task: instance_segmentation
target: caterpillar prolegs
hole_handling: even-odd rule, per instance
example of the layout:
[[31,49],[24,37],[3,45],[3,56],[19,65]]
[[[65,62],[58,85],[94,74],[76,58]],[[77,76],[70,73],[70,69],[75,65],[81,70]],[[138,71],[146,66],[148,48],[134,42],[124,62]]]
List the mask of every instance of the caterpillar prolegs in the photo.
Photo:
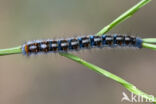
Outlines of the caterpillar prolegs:
[[60,52],[77,51],[83,49],[87,49],[96,47],[100,48],[105,47],[112,47],[110,48],[119,47],[132,47],[141,48],[142,46],[142,39],[138,37],[123,35],[105,35],[99,36],[93,35],[89,35],[87,36],[83,36],[72,38],[65,39],[49,40],[51,39],[45,40],[40,40],[30,41],[23,45],[22,48],[22,52],[24,55],[28,55],[28,56],[32,54],[47,53],[53,52],[54,53]]

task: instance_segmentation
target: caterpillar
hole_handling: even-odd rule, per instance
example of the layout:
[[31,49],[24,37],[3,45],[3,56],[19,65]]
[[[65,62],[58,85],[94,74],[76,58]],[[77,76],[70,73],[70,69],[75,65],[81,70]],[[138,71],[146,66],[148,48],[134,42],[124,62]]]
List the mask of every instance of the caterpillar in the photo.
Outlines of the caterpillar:
[[125,35],[105,35],[99,36],[93,35],[89,35],[87,36],[83,36],[72,38],[65,39],[49,40],[51,39],[45,40],[40,40],[30,41],[23,45],[22,48],[22,52],[24,55],[28,55],[28,56],[32,54],[47,53],[51,52],[55,53],[60,52],[77,51],[83,49],[87,49],[96,47],[100,48],[105,47],[131,47],[142,48],[142,39],[138,37],[131,36]]

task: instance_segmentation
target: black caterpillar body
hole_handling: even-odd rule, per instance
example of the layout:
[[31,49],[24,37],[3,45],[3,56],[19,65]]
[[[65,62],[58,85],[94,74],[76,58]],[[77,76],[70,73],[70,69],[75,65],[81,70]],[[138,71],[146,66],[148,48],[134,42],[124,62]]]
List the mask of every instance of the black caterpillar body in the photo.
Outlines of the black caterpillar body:
[[52,53],[61,52],[76,51],[81,49],[85,49],[97,47],[101,48],[104,47],[134,47],[141,48],[142,46],[142,40],[140,38],[132,36],[122,35],[111,35],[113,36],[107,35],[98,36],[94,35],[90,35],[88,36],[82,36],[75,38],[64,39],[52,40],[39,40],[27,42],[27,43],[23,45],[22,49],[22,53],[25,55],[29,55],[28,56],[32,54],[45,53],[54,52]]

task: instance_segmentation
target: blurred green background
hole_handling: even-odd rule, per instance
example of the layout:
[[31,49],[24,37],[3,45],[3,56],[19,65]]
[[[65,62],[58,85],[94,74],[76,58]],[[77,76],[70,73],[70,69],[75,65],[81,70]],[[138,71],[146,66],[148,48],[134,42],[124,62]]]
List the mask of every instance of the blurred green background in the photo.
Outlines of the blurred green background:
[[[76,63],[57,54],[50,54],[46,55],[27,57],[20,55],[0,56],[0,104],[108,104],[121,104],[122,93],[123,91],[130,95],[128,91],[119,84]],[[20,45],[29,40],[42,39],[67,37],[83,35],[95,34],[106,25],[108,24],[118,16],[140,0],[0,0],[0,48],[8,48]],[[86,50],[79,52],[72,52],[75,54],[83,58],[88,61],[108,70],[109,71],[121,77],[137,86],[139,88],[148,93],[156,96],[156,86],[155,82],[156,76],[155,77],[156,69],[156,52],[146,49],[139,50],[137,49],[109,49],[98,49]],[[155,32],[155,28],[156,24],[155,20],[156,16],[155,9],[156,11],[156,1],[154,0],[151,3],[144,7],[131,18],[125,22],[119,25],[110,32],[110,34],[115,33],[139,36],[145,38],[152,37],[156,37]],[[123,104],[129,104],[131,103],[125,102]]]

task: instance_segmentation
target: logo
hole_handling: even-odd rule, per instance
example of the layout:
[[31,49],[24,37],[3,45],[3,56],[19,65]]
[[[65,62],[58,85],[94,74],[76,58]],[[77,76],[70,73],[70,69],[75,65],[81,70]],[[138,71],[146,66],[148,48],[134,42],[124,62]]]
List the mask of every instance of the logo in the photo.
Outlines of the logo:
[[142,102],[140,103],[147,102],[154,102],[155,100],[153,95],[150,95],[149,98],[144,98],[144,95],[142,95],[138,96],[132,93],[131,94],[129,97],[125,92],[122,92],[123,98],[122,96],[121,102],[127,101],[128,102],[135,103]]

